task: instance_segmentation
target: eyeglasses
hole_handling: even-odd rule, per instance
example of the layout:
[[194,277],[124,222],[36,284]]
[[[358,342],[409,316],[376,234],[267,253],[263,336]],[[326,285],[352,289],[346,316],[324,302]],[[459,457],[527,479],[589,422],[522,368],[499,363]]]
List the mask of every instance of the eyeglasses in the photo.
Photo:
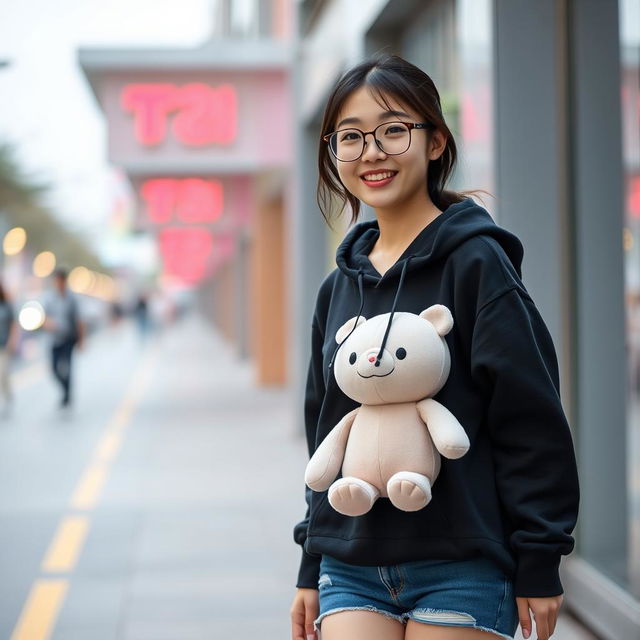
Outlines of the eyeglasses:
[[330,152],[340,161],[349,162],[358,160],[363,154],[365,147],[365,139],[368,134],[373,134],[376,145],[384,153],[388,155],[398,155],[407,151],[411,143],[411,130],[429,128],[429,123],[410,123],[395,121],[380,124],[372,131],[364,132],[356,128],[341,129],[323,136],[322,139],[329,144]]

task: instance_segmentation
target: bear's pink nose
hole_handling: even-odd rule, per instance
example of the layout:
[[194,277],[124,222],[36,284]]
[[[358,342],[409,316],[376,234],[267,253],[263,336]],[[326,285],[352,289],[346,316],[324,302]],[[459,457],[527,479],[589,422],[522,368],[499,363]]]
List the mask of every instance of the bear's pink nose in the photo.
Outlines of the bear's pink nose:
[[372,355],[367,359],[371,362],[374,362],[376,358],[376,356]]

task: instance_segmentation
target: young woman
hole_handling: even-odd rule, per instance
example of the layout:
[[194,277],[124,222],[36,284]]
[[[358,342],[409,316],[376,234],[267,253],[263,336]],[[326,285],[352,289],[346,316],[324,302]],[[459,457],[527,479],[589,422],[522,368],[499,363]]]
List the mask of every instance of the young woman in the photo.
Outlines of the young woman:
[[[310,456],[342,417],[359,405],[340,391],[331,368],[340,350],[335,333],[347,320],[399,311],[418,313],[436,303],[448,307],[455,323],[445,338],[452,358],[449,378],[434,398],[452,412],[469,436],[470,448],[459,460],[444,459],[428,506],[412,512],[396,509],[387,498],[378,499],[368,513],[353,517],[340,514],[329,505],[326,494],[306,488],[307,514],[294,528],[294,538],[304,549],[291,612],[293,640],[388,640],[474,640],[514,637],[519,621],[525,638],[531,637],[533,615],[538,640],[547,640],[553,633],[563,596],[558,570],[561,555],[571,553],[580,493],[571,433],[561,405],[557,361],[550,334],[521,279],[522,245],[516,236],[495,224],[489,213],[466,194],[444,189],[456,161],[456,144],[442,116],[438,91],[427,74],[396,55],[366,60],[344,74],[326,104],[320,145],[318,202],[325,218],[333,195],[339,197],[357,219],[361,200],[373,208],[377,220],[353,225],[336,252],[337,268],[321,283],[312,320],[312,340],[305,401],[306,434]],[[383,360],[395,356],[381,349]]]

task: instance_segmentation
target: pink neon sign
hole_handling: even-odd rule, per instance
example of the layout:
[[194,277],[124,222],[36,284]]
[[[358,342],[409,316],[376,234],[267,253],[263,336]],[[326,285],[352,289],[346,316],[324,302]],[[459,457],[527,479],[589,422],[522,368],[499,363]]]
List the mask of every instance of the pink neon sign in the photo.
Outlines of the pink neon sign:
[[187,283],[194,284],[201,280],[206,275],[207,263],[213,247],[213,237],[210,231],[201,227],[164,227],[159,234],[159,246],[163,261],[165,273],[178,277]]
[[121,96],[121,107],[134,115],[134,131],[137,141],[144,146],[156,146],[166,139],[169,124],[175,138],[186,146],[200,147],[214,144],[229,145],[237,138],[237,96],[235,88],[227,83],[214,88],[202,83],[191,83],[181,87],[167,83],[129,84],[123,88]]
[[214,222],[222,216],[224,204],[223,199],[223,187],[219,181],[196,178],[178,179],[164,178],[146,180],[139,191],[146,206],[147,217],[152,224],[165,224],[175,219],[179,220],[185,223],[201,223]]
[[627,206],[630,213],[631,217],[640,219],[640,176],[633,176],[630,181],[629,185],[628,202]]

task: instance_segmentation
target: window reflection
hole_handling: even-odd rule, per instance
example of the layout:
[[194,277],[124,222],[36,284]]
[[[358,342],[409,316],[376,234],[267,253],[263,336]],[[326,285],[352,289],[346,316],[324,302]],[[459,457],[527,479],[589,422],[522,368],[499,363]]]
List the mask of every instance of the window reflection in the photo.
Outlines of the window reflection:
[[621,0],[619,6],[620,15],[622,131],[625,198],[623,240],[625,263],[626,340],[628,371],[627,379],[628,455],[630,514],[630,565],[629,570],[630,590],[636,597],[640,597],[640,63],[640,0]]

